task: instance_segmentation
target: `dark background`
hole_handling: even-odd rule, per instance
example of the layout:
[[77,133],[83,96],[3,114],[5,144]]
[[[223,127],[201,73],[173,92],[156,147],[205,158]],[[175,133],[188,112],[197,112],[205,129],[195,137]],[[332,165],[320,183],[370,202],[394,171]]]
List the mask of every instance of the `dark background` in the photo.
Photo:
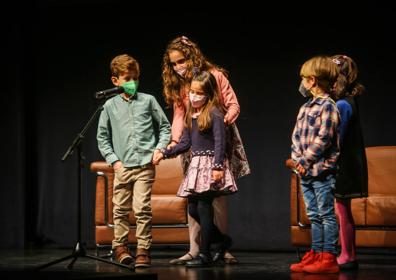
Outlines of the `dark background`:
[[[109,64],[112,58],[118,54],[129,53],[140,62],[142,71],[139,90],[155,95],[171,121],[171,109],[166,109],[162,95],[161,65],[163,53],[168,42],[177,36],[185,35],[197,43],[207,58],[230,71],[229,78],[241,104],[241,114],[237,122],[243,139],[252,170],[251,175],[239,181],[240,193],[229,198],[229,232],[235,241],[234,249],[261,250],[290,250],[289,231],[289,172],[283,165],[290,152],[290,138],[298,109],[304,101],[297,91],[299,84],[299,68],[306,60],[316,55],[348,54],[357,62],[360,72],[360,80],[368,89],[361,99],[361,112],[366,146],[396,145],[394,108],[395,102],[396,46],[394,42],[395,10],[378,4],[364,4],[348,7],[341,3],[331,2],[322,7],[306,2],[293,6],[281,2],[262,7],[239,3],[220,8],[201,2],[169,2],[161,4],[126,1],[42,1],[25,4],[15,2],[11,8],[2,10],[10,19],[4,21],[2,65],[6,73],[2,91],[2,148],[7,156],[2,158],[0,247],[21,248],[45,245],[66,247],[74,245],[77,237],[77,166],[75,154],[63,163],[61,158],[99,104],[93,97],[96,91],[113,87],[110,81]],[[94,247],[94,223],[95,177],[89,170],[89,162],[101,160],[96,141],[96,119],[83,141],[83,151],[86,158],[83,179],[82,239]]]

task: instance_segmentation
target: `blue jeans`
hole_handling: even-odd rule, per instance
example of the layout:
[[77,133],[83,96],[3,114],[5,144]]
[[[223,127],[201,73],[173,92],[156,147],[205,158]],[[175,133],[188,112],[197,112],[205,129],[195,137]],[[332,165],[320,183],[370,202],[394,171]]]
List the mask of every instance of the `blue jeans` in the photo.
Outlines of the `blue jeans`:
[[305,202],[307,215],[311,223],[312,249],[316,252],[328,252],[333,254],[337,254],[336,247],[338,243],[338,226],[335,215],[334,200],[335,176],[332,174],[324,176],[320,176],[312,178],[301,178],[301,186]]

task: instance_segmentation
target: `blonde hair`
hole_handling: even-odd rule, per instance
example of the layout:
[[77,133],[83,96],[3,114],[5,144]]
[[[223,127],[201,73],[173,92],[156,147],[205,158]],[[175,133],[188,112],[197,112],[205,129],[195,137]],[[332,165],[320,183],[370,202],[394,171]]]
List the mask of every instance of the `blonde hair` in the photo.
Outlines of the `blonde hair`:
[[131,71],[136,71],[137,76],[140,76],[140,68],[138,63],[136,59],[127,54],[123,54],[117,56],[113,58],[110,64],[110,67],[111,75],[118,78],[120,74],[122,74]]
[[[170,105],[174,103],[178,104],[182,104],[183,98],[180,93],[184,86],[190,85],[194,74],[204,71],[208,71],[215,68],[227,75],[227,71],[207,60],[196,43],[184,36],[180,36],[171,41],[167,46],[163,58],[162,75],[164,91],[163,92],[166,103]],[[187,71],[185,77],[181,78],[174,70],[169,57],[169,53],[173,51],[178,51],[182,53],[186,60],[187,66]]]
[[[199,131],[204,131],[210,128],[212,125],[211,113],[214,108],[217,108],[220,112],[224,113],[225,112],[224,108],[221,104],[219,97],[219,91],[215,77],[209,71],[203,71],[193,77],[192,81],[200,82],[202,89],[206,96],[206,101],[203,107],[202,111],[197,120]],[[185,117],[185,126],[191,130],[192,126],[192,115],[194,112],[194,108],[190,105],[187,110]]]
[[338,70],[335,64],[330,57],[326,56],[317,56],[310,59],[303,64],[300,70],[300,76],[306,78],[311,77],[315,77],[317,81],[318,86],[324,90],[328,93],[332,95],[333,93],[332,91],[334,82],[335,82],[338,75]]
[[339,72],[337,79],[334,85],[334,89],[336,97],[336,99],[340,99],[344,98],[348,96],[357,96],[363,93],[365,89],[363,85],[357,82],[358,70],[356,63],[349,57],[344,55],[334,55],[332,58],[333,63],[337,65]]

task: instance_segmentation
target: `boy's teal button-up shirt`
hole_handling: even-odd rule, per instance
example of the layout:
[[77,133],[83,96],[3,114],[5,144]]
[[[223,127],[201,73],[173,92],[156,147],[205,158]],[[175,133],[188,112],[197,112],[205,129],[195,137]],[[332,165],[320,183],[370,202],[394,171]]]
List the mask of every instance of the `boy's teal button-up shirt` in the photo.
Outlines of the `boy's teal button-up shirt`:
[[108,164],[112,164],[119,159],[125,167],[135,167],[144,165],[150,163],[155,149],[165,148],[168,144],[170,140],[170,124],[166,116],[154,96],[145,93],[137,92],[133,97],[128,100],[118,95],[106,101],[100,115],[97,133],[98,148]]

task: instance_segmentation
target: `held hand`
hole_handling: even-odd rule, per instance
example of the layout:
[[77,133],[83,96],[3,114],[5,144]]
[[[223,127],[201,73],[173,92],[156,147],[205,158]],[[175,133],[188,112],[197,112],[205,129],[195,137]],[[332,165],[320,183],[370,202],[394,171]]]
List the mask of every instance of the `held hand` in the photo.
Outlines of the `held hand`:
[[224,176],[224,171],[220,170],[212,170],[212,179],[215,181],[220,181]]
[[158,150],[156,150],[158,149],[154,150],[152,159],[152,163],[155,165],[159,164],[158,163]]
[[120,170],[119,169],[123,166],[121,161],[119,160],[117,161],[114,163],[113,162],[113,167],[114,171]]
[[299,174],[304,175],[306,174],[306,171],[302,165],[298,163],[297,165],[296,163],[296,168]]
[[178,144],[172,141],[169,145],[168,143],[167,149],[169,149],[177,145]]
[[158,165],[161,160],[163,159],[163,155],[161,151],[159,150],[155,150],[154,153],[153,157],[152,162],[154,165]]

